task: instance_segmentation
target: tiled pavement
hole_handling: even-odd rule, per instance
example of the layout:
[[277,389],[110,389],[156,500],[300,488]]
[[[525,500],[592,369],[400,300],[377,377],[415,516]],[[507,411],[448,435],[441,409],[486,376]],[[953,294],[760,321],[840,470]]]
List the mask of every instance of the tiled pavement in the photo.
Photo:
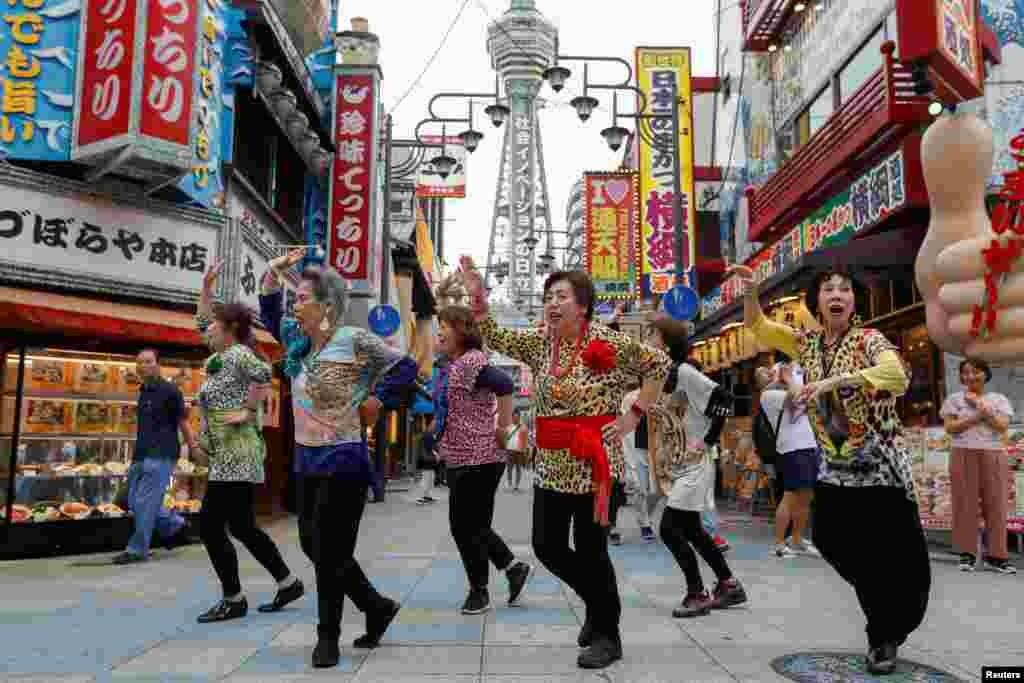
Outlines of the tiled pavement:
[[[735,547],[728,558],[750,594],[750,605],[694,620],[673,620],[669,613],[680,597],[682,578],[664,546],[640,543],[630,512],[623,513],[625,545],[613,549],[623,598],[624,661],[602,674],[577,671],[575,639],[584,614],[577,596],[539,566],[521,607],[506,608],[507,587],[501,575],[492,579],[492,599],[498,607],[487,615],[472,617],[459,614],[467,583],[448,531],[444,488],[441,501],[430,507],[416,507],[403,494],[367,508],[357,554],[379,589],[403,601],[404,608],[379,649],[367,653],[347,646],[362,630],[362,616],[346,605],[343,658],[339,668],[314,672],[309,663],[316,622],[316,598],[310,595],[282,613],[262,616],[254,608],[274,593],[271,578],[241,548],[242,572],[251,610],[247,619],[203,627],[194,618],[219,597],[203,548],[198,545],[163,554],[149,564],[126,567],[88,566],[79,557],[0,564],[0,680],[38,683],[225,681],[236,683],[342,681],[403,683],[417,681],[518,682],[565,681],[782,681],[769,667],[773,658],[800,650],[863,650],[862,620],[851,591],[819,559],[797,558],[781,561],[769,556],[768,528],[736,519],[725,531]],[[976,681],[983,664],[1024,664],[1024,650],[1018,612],[1024,601],[1021,577],[959,573],[948,557],[936,557],[932,602],[926,622],[903,651],[904,656]],[[530,493],[500,491],[496,526],[519,556],[530,560]],[[271,529],[295,572],[313,589],[312,568],[299,549],[293,522],[283,522]]]

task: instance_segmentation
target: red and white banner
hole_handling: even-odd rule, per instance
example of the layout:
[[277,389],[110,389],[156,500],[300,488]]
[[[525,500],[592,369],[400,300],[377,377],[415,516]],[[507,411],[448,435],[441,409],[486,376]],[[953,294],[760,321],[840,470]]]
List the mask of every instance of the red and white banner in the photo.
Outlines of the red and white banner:
[[343,74],[337,77],[335,85],[335,105],[334,138],[337,150],[335,155],[331,185],[331,202],[328,223],[330,231],[328,251],[329,263],[345,278],[351,280],[364,280],[369,277],[371,201],[375,187],[375,166],[376,152],[374,142],[376,107],[375,83],[372,76]]
[[82,75],[80,96],[76,100],[80,107],[77,140],[77,145],[84,146],[103,141],[129,132],[135,55],[135,37],[138,0],[101,0],[85,3],[86,12],[83,30],[85,34],[80,65]]
[[141,104],[140,132],[144,135],[180,145],[188,145],[191,125],[199,10],[196,0],[148,0],[148,5],[144,61],[144,93]]

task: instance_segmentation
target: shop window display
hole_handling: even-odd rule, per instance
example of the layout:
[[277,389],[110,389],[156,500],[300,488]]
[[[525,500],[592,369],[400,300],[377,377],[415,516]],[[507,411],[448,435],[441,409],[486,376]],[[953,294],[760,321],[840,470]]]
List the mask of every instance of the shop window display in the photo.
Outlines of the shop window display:
[[[79,352],[60,349],[26,348],[19,396],[19,352],[9,351],[3,361],[2,404],[0,411],[0,511],[13,523],[51,523],[85,519],[125,517],[130,514],[122,500],[127,492],[127,473],[133,457],[137,420],[137,401],[141,384],[133,356]],[[172,482],[165,498],[165,505],[184,513],[198,513],[206,482],[207,469],[190,461],[184,441]],[[193,429],[199,429],[199,410],[194,406],[203,371],[200,360],[179,360],[165,356],[161,358],[163,377],[177,385],[185,397]]]

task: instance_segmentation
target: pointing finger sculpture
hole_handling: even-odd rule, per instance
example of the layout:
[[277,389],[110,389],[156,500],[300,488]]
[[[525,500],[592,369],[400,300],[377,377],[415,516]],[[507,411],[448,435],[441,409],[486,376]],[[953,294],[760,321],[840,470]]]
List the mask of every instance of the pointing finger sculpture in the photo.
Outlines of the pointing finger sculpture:
[[929,337],[943,350],[997,362],[1024,359],[1024,266],[1020,261],[1022,243],[1014,231],[999,235],[994,229],[985,208],[985,183],[991,172],[994,156],[993,136],[990,127],[972,114],[959,113],[941,117],[929,128],[922,141],[922,164],[931,207],[931,222],[915,264],[916,281],[925,302]]

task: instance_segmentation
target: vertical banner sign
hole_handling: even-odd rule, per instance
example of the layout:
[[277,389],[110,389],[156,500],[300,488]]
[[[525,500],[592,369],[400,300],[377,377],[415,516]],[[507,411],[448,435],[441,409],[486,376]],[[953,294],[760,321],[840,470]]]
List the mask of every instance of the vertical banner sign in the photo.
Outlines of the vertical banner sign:
[[[643,139],[639,140],[641,229],[640,260],[645,289],[651,293],[665,293],[654,289],[650,274],[674,271],[674,155],[678,154],[681,172],[683,248],[683,267],[688,270],[695,264],[694,156],[692,130],[691,61],[689,48],[653,48],[639,47],[636,51],[636,69],[638,86],[647,99],[647,114],[669,117],[677,104],[672,100],[673,87],[679,100],[679,131],[673,131],[670,118],[651,120],[650,130],[659,149],[648,144]],[[660,291],[672,278],[658,278]]]
[[245,15],[237,9],[227,9],[221,2],[200,2],[201,21],[198,39],[199,46],[198,71],[193,91],[195,132],[189,142],[192,148],[192,171],[182,179],[179,187],[196,202],[205,207],[222,207],[224,184],[220,171],[222,157],[227,163],[231,160],[233,124],[234,88],[226,88],[227,82],[251,85],[253,74],[251,65],[252,54],[243,37],[228,41],[228,33],[240,31],[240,18]]
[[79,44],[81,53],[79,81],[79,108],[76,126],[77,145],[82,147],[109,140],[130,133],[132,95],[134,86],[133,73],[135,60],[137,4],[140,0],[87,1],[81,30],[83,37]]
[[0,24],[0,44],[3,56],[3,71],[0,78],[0,156],[22,159],[61,161],[69,159],[76,65],[69,48],[77,47],[81,14],[78,3],[49,8],[40,0],[22,0],[4,7]]
[[193,86],[197,43],[199,12],[196,5],[200,0],[149,0],[144,45],[145,92],[142,102],[140,129],[143,135],[179,145],[188,145],[192,120]]
[[372,75],[341,74],[336,77],[334,137],[337,149],[333,166],[330,212],[329,263],[345,278],[351,280],[366,280],[369,276],[371,198],[376,186],[375,156],[373,135],[376,112],[375,84]]
[[633,246],[636,233],[638,189],[636,173],[586,173],[584,177],[585,207],[585,266],[594,283],[597,296],[601,298],[628,298],[635,295],[637,274],[633,258]]
[[939,13],[940,33],[942,37],[941,50],[954,65],[972,82],[977,82],[979,74],[980,53],[977,32],[976,0],[941,0]]
[[468,155],[467,150],[458,136],[440,136],[424,135],[420,137],[424,143],[440,145],[443,139],[446,146],[446,153],[456,159],[457,164],[447,178],[442,179],[438,174],[432,163],[426,160],[421,164],[418,174],[416,189],[416,196],[422,198],[465,198],[467,185],[466,176],[466,170]]
[[533,100],[523,95],[511,95],[512,112],[508,154],[509,202],[510,229],[508,235],[513,256],[510,260],[513,266],[511,275],[516,293],[531,296],[534,288],[534,265],[533,254],[523,241],[533,233],[535,216],[534,190],[535,186],[534,141],[534,121]]

